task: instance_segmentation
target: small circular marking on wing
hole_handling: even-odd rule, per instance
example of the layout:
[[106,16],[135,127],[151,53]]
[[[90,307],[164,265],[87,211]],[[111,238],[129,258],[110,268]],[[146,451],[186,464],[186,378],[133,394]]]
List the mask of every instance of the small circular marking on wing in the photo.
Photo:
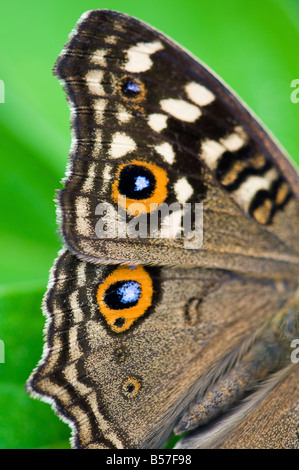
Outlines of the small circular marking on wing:
[[127,76],[122,77],[118,85],[119,93],[125,101],[134,103],[140,102],[145,100],[146,94],[146,90],[143,82],[139,79],[129,75],[125,75]]
[[153,289],[152,280],[147,271],[141,266],[133,267],[120,266],[111,273],[99,286],[97,292],[97,301],[100,312],[103,316],[107,324],[113,332],[119,333],[128,330],[137,319],[144,315],[152,303]]
[[120,165],[116,174],[116,178],[112,185],[112,198],[117,205],[119,203],[124,210],[128,210],[129,206],[137,202],[140,203],[137,208],[144,213],[148,213],[154,208],[149,205],[152,204],[160,204],[164,202],[168,194],[167,186],[168,182],[167,172],[162,168],[156,165],[136,160],[133,160],[129,163]]
[[138,378],[131,376],[130,376],[123,382],[121,390],[123,395],[127,398],[135,398],[138,394],[141,388],[141,380]]

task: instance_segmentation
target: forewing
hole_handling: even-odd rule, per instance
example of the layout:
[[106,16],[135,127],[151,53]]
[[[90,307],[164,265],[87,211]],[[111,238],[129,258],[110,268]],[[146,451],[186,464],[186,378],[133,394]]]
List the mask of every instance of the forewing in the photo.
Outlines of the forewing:
[[[85,13],[55,65],[55,73],[63,81],[72,110],[73,143],[70,158],[70,166],[63,190],[59,193],[59,201],[63,235],[70,250],[84,259],[100,263],[135,262],[154,264],[177,264],[181,266],[204,266],[263,273],[286,273],[293,269],[292,275],[297,275],[298,268],[290,268],[289,263],[298,264],[298,177],[279,148],[240,102],[207,68],[170,40],[146,24],[122,14],[104,10]],[[99,219],[98,204],[108,203],[112,206],[109,215],[110,226],[117,220],[119,206],[126,211],[126,223],[132,220],[133,214],[128,208],[130,203],[144,204],[146,214],[153,213],[150,203],[192,203],[203,203],[203,243],[200,249],[186,250],[182,235],[177,238],[153,236],[131,238],[122,233],[104,238],[96,235],[96,224]],[[178,213],[174,223],[176,232],[180,235],[181,219]],[[169,218],[161,222],[170,223]]]

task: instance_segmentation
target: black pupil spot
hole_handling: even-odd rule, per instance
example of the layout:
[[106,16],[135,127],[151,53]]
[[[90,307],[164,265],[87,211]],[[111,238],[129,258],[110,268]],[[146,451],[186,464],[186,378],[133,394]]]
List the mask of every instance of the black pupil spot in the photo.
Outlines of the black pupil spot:
[[130,383],[132,384],[128,384],[126,388],[127,388],[127,392],[130,393],[132,393],[135,389],[135,388],[134,384]]
[[138,200],[146,199],[150,197],[154,191],[156,186],[156,180],[152,172],[148,169],[142,166],[138,165],[128,165],[123,168],[120,175],[119,186],[119,193],[131,199]]
[[[110,309],[117,310],[131,307],[136,305],[140,299],[141,291],[141,287],[139,283],[135,281],[130,280],[128,281],[119,281],[113,284],[107,289],[105,293],[104,300],[107,305]],[[121,317],[115,320],[115,326],[122,326],[125,320]],[[119,324],[120,321],[123,321],[123,323]]]
[[124,80],[121,86],[122,93],[126,96],[129,97],[134,97],[140,93],[140,84],[133,79],[128,79],[128,78]]
[[117,327],[121,327],[123,326],[125,322],[125,318],[121,317],[120,317],[116,319],[114,323],[115,326]]

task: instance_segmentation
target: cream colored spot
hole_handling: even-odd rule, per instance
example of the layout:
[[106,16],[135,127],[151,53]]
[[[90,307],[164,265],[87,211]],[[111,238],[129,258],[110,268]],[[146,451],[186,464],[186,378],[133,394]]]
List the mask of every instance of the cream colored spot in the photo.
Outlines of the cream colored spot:
[[103,177],[104,181],[110,181],[111,177],[111,166],[107,164],[104,169],[103,173]]
[[[69,330],[69,342],[70,362],[75,361],[82,357],[82,353],[78,340],[78,328],[75,324],[75,326],[72,326]],[[65,374],[67,369],[68,371],[68,367],[72,368],[72,365],[74,366],[74,364],[69,364],[64,370]],[[77,322],[77,318],[75,318],[75,322]],[[83,318],[82,316],[82,320],[78,320],[82,322]],[[76,375],[72,377],[76,377]],[[68,378],[71,379],[71,377]]]
[[95,177],[95,172],[96,164],[94,161],[90,166],[88,170],[88,174],[87,178],[83,184],[82,187],[82,192],[89,192],[93,190],[94,181]]
[[191,100],[196,104],[200,106],[205,106],[209,104],[215,100],[215,95],[209,90],[205,87],[195,82],[190,82],[190,83],[186,85],[185,89],[188,96],[190,100]]
[[167,163],[171,164],[173,163],[175,159],[175,155],[172,147],[168,142],[164,142],[166,143],[163,143],[154,147],[154,148],[164,159]]
[[79,322],[83,321],[84,316],[80,306],[79,303],[78,291],[74,291],[69,297],[69,300],[72,311],[73,317],[75,323],[79,323]]
[[80,196],[76,198],[75,206],[77,219],[76,220],[76,226],[78,233],[85,236],[89,236],[92,234],[92,230],[88,219],[89,209],[89,202],[87,197]]
[[107,49],[102,50],[100,49],[98,50],[96,50],[94,54],[92,56],[91,60],[94,64],[99,65],[104,67],[106,66],[106,62],[105,55],[107,53]]
[[177,197],[177,201],[182,204],[186,203],[188,199],[192,196],[193,192],[193,188],[192,187],[187,180],[186,177],[183,177],[178,180],[174,185],[174,190]]
[[207,164],[212,170],[216,169],[218,161],[220,157],[225,150],[225,148],[221,144],[216,141],[207,139],[208,140],[203,141],[202,143],[200,156],[204,159]]
[[220,139],[220,141],[227,151],[233,152],[239,150],[245,143],[245,139],[244,141],[243,137],[236,133],[233,133],[224,139]]
[[102,81],[103,75],[103,71],[101,70],[90,70],[86,75],[86,80],[89,91],[93,94],[99,96],[105,96],[105,92],[103,87],[101,83]]
[[163,45],[158,41],[148,43],[139,43],[133,46],[128,50],[127,55],[128,59],[125,65],[125,70],[129,72],[136,73],[144,72],[150,69],[152,65],[152,61],[150,55],[158,51],[159,50],[163,49]]
[[132,117],[133,116],[129,113],[127,111],[122,105],[119,105],[118,109],[117,116],[118,121],[125,123],[129,121]]
[[107,100],[105,99],[97,99],[99,100],[95,100],[94,104],[95,116],[96,123],[102,125],[104,120],[104,116],[105,108],[107,104]]
[[251,176],[247,178],[244,182],[233,194],[234,198],[238,201],[241,206],[247,210],[248,210],[250,204],[253,198],[259,190],[269,190],[271,185],[274,181],[279,176],[278,172],[274,167],[266,173],[262,176]]
[[102,146],[102,130],[100,129],[95,129],[95,140],[93,146],[93,151],[92,153],[94,158],[98,158],[101,156]]
[[76,199],[76,213],[78,217],[80,217],[88,215],[89,209],[89,201],[87,197],[82,196],[78,196]]
[[179,237],[181,236],[182,226],[182,212],[180,208],[179,210],[170,212],[169,214],[164,217],[161,224],[160,237],[163,238],[168,238],[170,239],[174,238]]
[[248,135],[242,126],[236,126],[234,130],[235,132],[239,134],[241,138],[243,138],[244,141],[248,140]]
[[86,285],[86,274],[85,270],[86,268],[86,264],[85,262],[81,262],[78,266],[77,271],[77,281],[78,287],[85,287]]
[[165,99],[160,102],[160,104],[163,110],[174,117],[180,120],[188,122],[193,122],[197,120],[201,115],[200,109],[196,106],[187,102],[187,101],[179,99],[175,99],[169,98],[171,99]]
[[122,132],[118,132],[114,134],[109,154],[111,158],[118,158],[123,156],[130,152],[134,151],[136,149],[136,145],[133,139],[126,134]]
[[105,191],[106,191],[110,180],[111,180],[111,171],[112,167],[110,165],[106,164],[104,168],[103,175],[103,185],[102,190]]
[[234,130],[236,131],[225,138],[221,138],[219,142],[212,140],[208,139],[202,142],[201,151],[200,155],[206,162],[211,169],[214,170],[217,168],[218,161],[222,155],[225,151],[229,151],[233,152],[238,150],[245,145],[248,138],[247,134],[241,126],[236,126]]
[[165,128],[167,127],[167,122],[168,116],[163,114],[157,114],[159,113],[155,114],[152,114],[148,116],[148,121],[149,125],[154,131],[159,132]]

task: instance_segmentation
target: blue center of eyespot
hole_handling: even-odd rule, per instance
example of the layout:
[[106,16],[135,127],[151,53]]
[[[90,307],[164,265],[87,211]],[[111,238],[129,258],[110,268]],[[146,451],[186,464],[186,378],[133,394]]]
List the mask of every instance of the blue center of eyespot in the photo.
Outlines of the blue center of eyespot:
[[141,291],[140,284],[134,281],[130,281],[123,283],[122,286],[117,289],[117,295],[119,296],[120,300],[123,304],[129,304],[137,302],[139,299]]
[[139,96],[141,89],[141,84],[133,78],[131,78],[125,77],[122,81],[121,86],[121,90],[124,96],[128,98],[133,98],[133,99]]
[[111,285],[109,287],[106,291],[104,296],[104,300],[107,305],[110,309],[117,310],[125,309],[130,308],[136,305],[139,301],[141,294],[141,285],[137,281],[129,280],[127,281],[118,281]]
[[128,83],[126,85],[126,90],[133,93],[138,93],[140,91],[140,87],[138,83],[132,81],[128,81]]
[[146,188],[150,186],[150,182],[149,179],[144,176],[139,176],[135,177],[135,190],[137,191],[141,191]]
[[119,193],[126,196],[126,197],[137,201],[151,197],[154,192],[156,188],[156,178],[151,170],[142,165],[132,164],[128,164],[130,165],[125,165],[120,174],[119,181]]

